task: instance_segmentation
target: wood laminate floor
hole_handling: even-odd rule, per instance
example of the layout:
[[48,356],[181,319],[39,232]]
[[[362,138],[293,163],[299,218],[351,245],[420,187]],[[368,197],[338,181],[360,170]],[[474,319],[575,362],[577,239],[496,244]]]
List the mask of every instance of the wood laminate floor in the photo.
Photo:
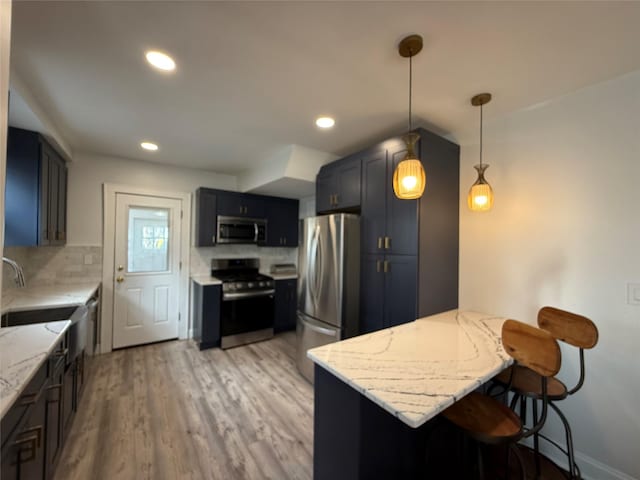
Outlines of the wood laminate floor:
[[55,480],[200,479],[310,479],[312,475],[313,389],[298,373],[295,364],[295,332],[288,332],[269,340],[224,351],[217,349],[199,351],[192,341],[176,341],[126,349],[96,357],[92,366],[91,375],[56,471]]

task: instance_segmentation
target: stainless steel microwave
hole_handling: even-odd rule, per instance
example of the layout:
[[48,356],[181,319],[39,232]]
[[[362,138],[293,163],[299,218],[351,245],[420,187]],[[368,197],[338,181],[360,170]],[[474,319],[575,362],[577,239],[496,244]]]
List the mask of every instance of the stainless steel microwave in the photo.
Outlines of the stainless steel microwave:
[[224,216],[217,216],[217,244],[233,243],[236,244],[242,243],[255,244],[262,244],[266,242],[267,228],[267,219],[261,219]]

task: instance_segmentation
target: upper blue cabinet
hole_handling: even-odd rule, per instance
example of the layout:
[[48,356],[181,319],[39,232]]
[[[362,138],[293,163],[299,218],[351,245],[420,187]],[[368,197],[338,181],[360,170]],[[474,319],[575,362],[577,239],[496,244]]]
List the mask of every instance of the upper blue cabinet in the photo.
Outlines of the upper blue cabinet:
[[318,213],[345,212],[351,212],[359,210],[361,202],[361,185],[360,181],[361,173],[361,160],[360,156],[352,156],[336,161],[322,167],[317,175],[316,184],[316,209]]
[[256,243],[260,246],[296,247],[298,242],[298,218],[299,200],[213,189],[202,187],[196,190],[196,203],[195,238],[197,247],[214,246],[218,244],[217,231],[218,217],[234,217],[245,221],[262,220],[266,221],[266,237]]
[[65,245],[66,241],[67,189],[67,168],[64,159],[39,133],[11,127],[8,131],[5,200],[5,246]]

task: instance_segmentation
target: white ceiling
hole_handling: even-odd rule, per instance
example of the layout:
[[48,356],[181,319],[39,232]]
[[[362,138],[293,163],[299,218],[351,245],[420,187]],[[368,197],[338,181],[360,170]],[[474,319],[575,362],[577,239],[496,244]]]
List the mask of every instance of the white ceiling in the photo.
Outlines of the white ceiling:
[[[472,94],[491,91],[495,99],[485,110],[485,119],[498,116],[640,68],[640,2],[531,2],[81,2],[13,2],[11,69],[28,87],[75,151],[85,151],[238,174],[259,165],[285,145],[297,144],[342,156],[407,128],[408,62],[397,54],[397,42],[407,34],[420,33],[426,41],[422,53],[414,59],[414,122],[440,133],[451,134],[477,124],[477,111],[468,104]],[[145,49],[162,49],[172,54],[178,64],[175,74],[159,74],[144,62]],[[312,122],[319,113],[336,117],[336,127],[331,131],[319,131]],[[137,146],[141,140],[153,140],[161,146],[156,154],[145,153]]]

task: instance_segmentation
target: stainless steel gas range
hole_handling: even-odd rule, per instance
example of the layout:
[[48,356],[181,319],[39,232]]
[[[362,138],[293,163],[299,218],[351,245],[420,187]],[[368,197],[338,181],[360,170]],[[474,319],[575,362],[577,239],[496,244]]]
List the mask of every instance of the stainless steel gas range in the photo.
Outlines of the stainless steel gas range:
[[244,344],[267,339],[273,337],[274,315],[275,304],[274,300],[275,286],[273,279],[259,273],[259,259],[213,259],[211,275],[222,281],[222,297],[220,317],[221,327],[221,348],[225,349]]

